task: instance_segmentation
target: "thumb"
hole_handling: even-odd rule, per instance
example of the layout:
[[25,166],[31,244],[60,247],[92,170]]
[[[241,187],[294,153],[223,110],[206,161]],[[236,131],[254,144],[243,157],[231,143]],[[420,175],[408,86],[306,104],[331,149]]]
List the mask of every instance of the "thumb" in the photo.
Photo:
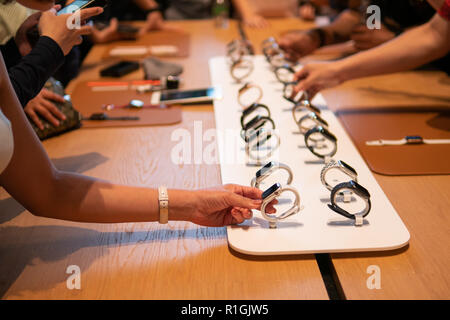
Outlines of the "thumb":
[[117,31],[118,27],[118,22],[117,18],[113,18],[110,20],[110,24],[108,28],[111,31]]

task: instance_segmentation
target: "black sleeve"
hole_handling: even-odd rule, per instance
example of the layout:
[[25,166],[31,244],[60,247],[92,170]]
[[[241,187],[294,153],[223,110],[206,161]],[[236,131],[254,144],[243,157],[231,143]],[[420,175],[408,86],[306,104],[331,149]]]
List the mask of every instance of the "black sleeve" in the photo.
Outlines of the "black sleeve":
[[4,59],[5,64],[7,68],[8,69],[15,65],[19,63],[22,58],[22,57],[17,46],[15,42],[14,37],[11,37],[4,45],[0,45],[0,50]]
[[9,76],[12,84],[20,103],[24,106],[39,93],[45,84],[46,81],[51,77],[64,62],[64,55],[58,44],[52,39],[45,36],[41,36],[35,46],[29,54],[22,58],[18,64],[8,69]]

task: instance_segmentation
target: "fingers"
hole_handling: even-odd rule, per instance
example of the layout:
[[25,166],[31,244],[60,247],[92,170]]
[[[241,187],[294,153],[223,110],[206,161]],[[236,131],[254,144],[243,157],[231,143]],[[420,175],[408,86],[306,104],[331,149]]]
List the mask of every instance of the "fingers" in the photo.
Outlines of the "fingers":
[[43,97],[48,100],[51,100],[57,102],[64,103],[65,101],[63,97],[49,90],[44,88],[41,92]]
[[238,207],[250,209],[256,209],[260,207],[262,202],[262,200],[256,200],[245,197],[235,193],[229,192],[226,199],[228,206],[233,207]]
[[93,27],[85,25],[87,26],[84,26],[79,28],[77,33],[81,36],[82,35],[88,35],[92,33],[92,28]]
[[92,17],[100,14],[103,12],[103,8],[99,7],[91,7],[93,8],[88,8],[80,10],[79,12],[80,16],[80,20],[83,21],[87,20]]
[[51,107],[55,107],[49,101],[45,100],[44,99],[41,103],[41,105],[37,106],[35,109],[39,114],[55,127],[59,126],[60,123],[58,119],[57,120],[49,110],[53,108]]

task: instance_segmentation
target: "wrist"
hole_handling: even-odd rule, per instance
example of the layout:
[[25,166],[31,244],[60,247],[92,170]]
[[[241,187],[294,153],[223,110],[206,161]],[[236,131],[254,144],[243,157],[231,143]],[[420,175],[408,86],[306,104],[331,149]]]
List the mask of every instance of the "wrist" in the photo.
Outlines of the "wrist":
[[198,197],[197,192],[193,191],[181,190],[171,189],[168,190],[169,202],[169,221],[190,221],[194,213],[197,209],[196,205],[198,204],[197,197]]
[[307,34],[311,37],[314,48],[317,49],[325,45],[326,39],[326,34],[324,30],[319,28],[315,28],[317,29],[312,29],[307,31]]
[[345,82],[352,79],[351,70],[350,65],[349,65],[346,60],[348,59],[344,59],[331,63],[333,64],[332,68],[334,71],[335,78],[341,83]]

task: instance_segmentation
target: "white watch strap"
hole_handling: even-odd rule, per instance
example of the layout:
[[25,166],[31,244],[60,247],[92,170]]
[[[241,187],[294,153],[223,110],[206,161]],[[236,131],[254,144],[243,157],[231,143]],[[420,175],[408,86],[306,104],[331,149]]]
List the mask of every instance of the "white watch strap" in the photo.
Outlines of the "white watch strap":
[[165,186],[161,186],[158,188],[159,198],[159,212],[160,214],[159,219],[159,223],[162,224],[167,224],[168,222],[168,218],[169,200],[167,188]]
[[414,139],[410,138],[407,138],[409,137],[397,140],[385,140],[381,139],[372,141],[366,141],[366,145],[371,146],[375,146],[396,145],[419,144],[450,144],[450,139],[423,139],[419,137],[414,137]]

